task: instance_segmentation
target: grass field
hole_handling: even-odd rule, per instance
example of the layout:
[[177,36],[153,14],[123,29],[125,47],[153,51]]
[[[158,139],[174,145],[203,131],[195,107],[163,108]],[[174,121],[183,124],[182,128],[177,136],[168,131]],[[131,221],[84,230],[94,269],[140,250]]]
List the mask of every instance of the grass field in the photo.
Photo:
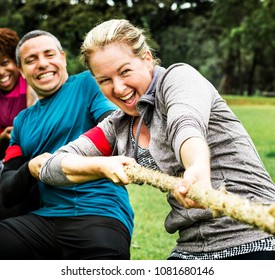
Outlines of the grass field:
[[[130,198],[135,214],[135,227],[132,241],[131,252],[131,258],[134,260],[157,260],[166,259],[171,251],[176,242],[177,237],[177,233],[171,235],[166,232],[164,228],[164,223],[166,216],[170,210],[170,206],[166,201],[166,195],[155,189],[147,186],[141,186],[129,185],[128,187]],[[266,167],[274,181],[275,179],[275,98],[259,98],[227,97],[226,99],[230,107],[239,118],[251,136]]]

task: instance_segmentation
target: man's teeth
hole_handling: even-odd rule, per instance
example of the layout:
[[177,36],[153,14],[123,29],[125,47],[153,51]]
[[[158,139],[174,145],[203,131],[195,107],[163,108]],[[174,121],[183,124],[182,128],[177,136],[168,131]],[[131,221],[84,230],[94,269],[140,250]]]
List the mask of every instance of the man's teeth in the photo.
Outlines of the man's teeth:
[[52,76],[54,75],[53,72],[49,72],[51,73],[46,73],[39,76],[39,80],[40,79]]
[[124,97],[120,97],[120,99],[124,101],[132,97],[134,93],[135,92],[132,92],[130,93]]

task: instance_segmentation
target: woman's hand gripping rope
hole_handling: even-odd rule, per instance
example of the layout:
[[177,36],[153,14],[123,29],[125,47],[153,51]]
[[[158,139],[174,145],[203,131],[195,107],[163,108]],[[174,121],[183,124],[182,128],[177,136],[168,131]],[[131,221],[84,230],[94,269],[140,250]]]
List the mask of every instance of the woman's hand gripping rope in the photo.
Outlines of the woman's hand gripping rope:
[[[210,208],[214,216],[226,215],[240,222],[246,223],[259,228],[262,230],[275,235],[275,204],[269,205],[270,206],[254,203],[252,203],[248,200],[227,192],[224,187],[222,190],[216,190],[212,188],[204,188],[195,183],[186,191],[186,197],[189,201],[185,199],[187,202],[187,208],[199,206],[205,208]],[[180,185],[182,178],[178,177],[175,177],[137,165],[125,165],[124,168],[125,172],[129,178],[131,183],[142,184],[147,184],[159,189],[164,192],[174,192],[174,186]],[[192,201],[196,202],[194,205]]]

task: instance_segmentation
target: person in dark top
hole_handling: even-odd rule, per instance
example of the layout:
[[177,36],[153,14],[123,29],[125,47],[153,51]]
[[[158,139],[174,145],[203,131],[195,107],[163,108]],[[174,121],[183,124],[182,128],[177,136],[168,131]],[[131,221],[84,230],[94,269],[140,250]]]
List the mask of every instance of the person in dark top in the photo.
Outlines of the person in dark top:
[[[19,37],[16,31],[9,28],[0,28],[0,179],[1,177],[1,172],[4,166],[3,161],[6,151],[8,147],[13,127],[13,121],[20,111],[30,106],[35,102],[37,98],[32,88],[27,83],[21,74],[18,67],[17,68],[15,53],[16,47],[19,41]],[[5,218],[23,213],[36,206],[37,198],[33,198],[31,194],[30,198],[11,208],[7,209],[3,204],[0,196],[0,220]]]

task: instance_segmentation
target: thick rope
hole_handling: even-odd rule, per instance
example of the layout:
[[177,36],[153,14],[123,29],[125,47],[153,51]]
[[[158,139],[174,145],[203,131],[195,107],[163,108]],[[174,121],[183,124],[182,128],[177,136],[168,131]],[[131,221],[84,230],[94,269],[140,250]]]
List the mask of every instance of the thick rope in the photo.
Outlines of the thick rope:
[[[248,200],[227,192],[224,187],[220,190],[216,190],[212,188],[204,188],[197,185],[192,185],[189,190],[186,196],[196,202],[201,206],[210,209],[214,216],[226,215],[238,221],[252,225],[272,234],[275,234],[275,204],[269,205],[263,205],[259,203],[252,203]],[[125,171],[131,182],[135,184],[147,184],[159,189],[164,192],[169,192],[173,190],[175,185],[179,184],[182,179],[179,177],[175,177],[137,165],[129,165],[125,167]]]

